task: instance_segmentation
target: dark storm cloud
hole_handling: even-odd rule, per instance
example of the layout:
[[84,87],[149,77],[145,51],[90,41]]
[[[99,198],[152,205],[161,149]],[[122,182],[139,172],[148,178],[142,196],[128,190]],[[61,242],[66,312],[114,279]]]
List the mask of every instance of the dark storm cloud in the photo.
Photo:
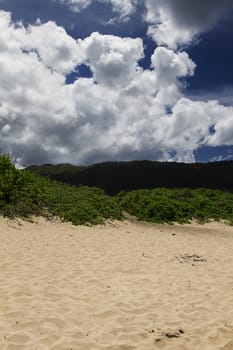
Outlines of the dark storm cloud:
[[173,17],[177,24],[182,26],[189,27],[206,27],[206,25],[214,24],[220,18],[223,16],[229,16],[229,11],[233,11],[233,1],[231,0],[195,0],[164,0],[160,1],[161,5],[171,13]]
[[184,45],[186,46],[191,44],[201,33],[209,31],[215,27],[222,21],[228,17],[232,19],[233,11],[233,4],[232,0],[224,0],[220,1],[216,0],[209,0],[205,1],[199,0],[194,1],[190,0],[145,0],[146,10],[145,19],[149,23],[148,33],[158,45],[165,45],[171,48],[176,49]]

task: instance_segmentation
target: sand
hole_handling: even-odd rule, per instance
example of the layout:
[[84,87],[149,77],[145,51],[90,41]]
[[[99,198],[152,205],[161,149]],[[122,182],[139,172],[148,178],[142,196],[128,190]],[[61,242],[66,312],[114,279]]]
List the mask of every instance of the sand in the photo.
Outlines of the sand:
[[104,226],[88,227],[76,227],[66,223],[37,219],[37,223],[13,222],[0,218],[0,350],[7,350],[147,350],[159,349],[186,350],[212,350],[216,349],[229,350],[233,349],[233,227],[214,223],[202,226],[194,224],[188,225],[156,225],[125,221],[109,223]]

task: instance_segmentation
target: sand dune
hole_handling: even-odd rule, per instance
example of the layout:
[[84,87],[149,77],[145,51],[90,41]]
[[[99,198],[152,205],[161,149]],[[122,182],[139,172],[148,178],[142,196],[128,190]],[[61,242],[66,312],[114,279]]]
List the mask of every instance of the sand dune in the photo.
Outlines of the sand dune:
[[75,227],[69,224],[38,219],[36,223],[14,222],[0,218],[0,350],[7,350],[147,350],[157,349],[186,350],[233,350],[233,228],[222,224],[194,225],[153,225],[134,222],[117,222],[95,227]]

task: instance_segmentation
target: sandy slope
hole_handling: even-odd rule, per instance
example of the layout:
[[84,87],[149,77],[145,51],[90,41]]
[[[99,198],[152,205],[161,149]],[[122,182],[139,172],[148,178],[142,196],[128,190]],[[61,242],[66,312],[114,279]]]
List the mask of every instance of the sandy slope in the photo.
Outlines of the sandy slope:
[[37,224],[23,223],[21,227],[16,223],[0,219],[0,350],[104,350],[150,350],[157,349],[188,350],[233,349],[233,228],[218,224],[213,224],[202,226],[193,225],[179,226],[164,226],[124,222],[119,222],[91,228],[85,227],[76,227],[66,224],[39,219]]

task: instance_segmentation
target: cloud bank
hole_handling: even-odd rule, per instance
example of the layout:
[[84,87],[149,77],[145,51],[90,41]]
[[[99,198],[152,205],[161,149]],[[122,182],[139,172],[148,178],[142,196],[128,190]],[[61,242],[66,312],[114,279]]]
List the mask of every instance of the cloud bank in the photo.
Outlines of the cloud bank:
[[[233,137],[233,108],[221,105],[216,101],[193,101],[185,96],[185,79],[195,74],[195,64],[185,51],[176,52],[168,47],[157,47],[152,55],[150,69],[143,70],[138,63],[143,56],[143,41],[139,38],[121,38],[116,36],[93,33],[88,38],[75,40],[67,34],[64,28],[57,26],[54,22],[38,23],[26,27],[21,23],[13,23],[9,13],[0,11],[0,88],[0,150],[13,154],[21,165],[50,162],[68,162],[84,164],[108,160],[148,159],[186,161],[194,161],[194,151],[202,145],[231,145]],[[71,84],[66,84],[66,76],[75,70],[77,75],[79,66],[85,64],[92,72],[92,78],[79,77]]]

